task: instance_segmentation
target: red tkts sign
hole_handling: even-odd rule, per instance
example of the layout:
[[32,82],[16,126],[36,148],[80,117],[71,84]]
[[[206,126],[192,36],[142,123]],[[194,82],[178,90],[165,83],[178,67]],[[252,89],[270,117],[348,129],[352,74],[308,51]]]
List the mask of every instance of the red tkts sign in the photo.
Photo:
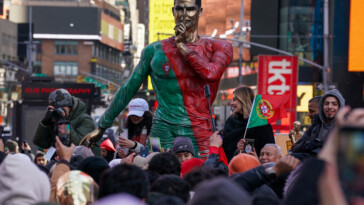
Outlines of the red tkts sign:
[[296,119],[296,106],[297,80],[298,60],[298,56],[259,56],[258,69],[258,94],[267,95],[289,95],[290,97],[287,108],[287,118],[281,120],[280,124],[275,123],[272,125],[274,130],[279,130],[287,132],[291,129],[293,123]]

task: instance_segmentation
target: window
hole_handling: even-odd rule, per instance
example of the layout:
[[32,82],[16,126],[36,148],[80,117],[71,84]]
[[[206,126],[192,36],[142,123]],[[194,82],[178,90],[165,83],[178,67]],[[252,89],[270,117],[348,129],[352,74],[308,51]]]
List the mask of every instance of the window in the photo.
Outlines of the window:
[[55,47],[54,53],[60,55],[77,55],[78,52],[77,49],[78,42],[76,41],[55,41]]
[[78,74],[78,63],[76,62],[54,62],[54,76],[77,76]]

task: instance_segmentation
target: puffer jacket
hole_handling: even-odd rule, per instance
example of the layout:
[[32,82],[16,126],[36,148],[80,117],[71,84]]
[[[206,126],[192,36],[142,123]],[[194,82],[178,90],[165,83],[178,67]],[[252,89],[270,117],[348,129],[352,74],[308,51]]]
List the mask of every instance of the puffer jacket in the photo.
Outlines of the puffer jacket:
[[[71,134],[71,142],[76,145],[79,145],[80,142],[85,135],[91,132],[95,129],[95,125],[92,119],[86,112],[86,105],[79,99],[75,97],[71,97],[73,98],[73,106],[67,118],[70,122]],[[33,143],[38,146],[42,148],[47,148],[51,147],[54,143],[55,137],[54,126],[46,126],[40,122],[39,122],[35,133],[33,139]],[[100,146],[99,148],[100,143],[97,143],[92,149],[95,155],[99,156],[101,155]]]

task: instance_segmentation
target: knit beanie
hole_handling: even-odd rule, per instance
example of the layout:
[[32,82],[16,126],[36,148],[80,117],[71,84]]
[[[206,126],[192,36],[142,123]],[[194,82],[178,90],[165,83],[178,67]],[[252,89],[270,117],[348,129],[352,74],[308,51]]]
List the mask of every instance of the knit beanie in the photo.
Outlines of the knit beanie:
[[104,159],[99,157],[88,157],[81,162],[77,168],[82,171],[91,176],[98,185],[100,177],[104,170],[108,169],[109,167],[109,166],[108,162]]
[[173,153],[176,154],[180,152],[188,152],[192,153],[193,156],[195,152],[194,149],[191,139],[187,137],[176,137],[173,142],[172,149]]
[[79,155],[83,157],[84,158],[90,157],[95,155],[92,153],[94,152],[90,151],[92,150],[84,146],[77,146],[74,148],[73,155]]
[[204,161],[201,159],[197,158],[194,158],[190,159],[181,163],[181,177],[183,177],[189,172],[195,169],[196,168],[201,167]]
[[238,155],[237,155],[230,161],[229,166],[229,176],[233,175],[232,174],[244,172],[248,170],[256,167],[260,165],[260,164],[257,158],[253,156],[248,154],[243,153]]

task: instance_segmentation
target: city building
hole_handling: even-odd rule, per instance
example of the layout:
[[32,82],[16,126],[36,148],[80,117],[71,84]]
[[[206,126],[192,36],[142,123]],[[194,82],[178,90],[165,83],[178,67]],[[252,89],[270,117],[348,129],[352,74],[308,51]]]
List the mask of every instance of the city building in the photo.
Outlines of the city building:
[[[124,49],[124,26],[120,20],[120,11],[114,6],[103,1],[98,1],[93,1],[19,1],[10,6],[10,20],[20,24],[32,22],[32,37],[31,41],[34,46],[33,52],[35,53],[33,60],[33,72],[46,74],[48,76],[54,76],[56,80],[61,82],[72,81],[76,81],[78,76],[94,75],[116,83],[121,83],[123,73],[122,60],[122,53]],[[101,83],[108,83],[104,81]]]

